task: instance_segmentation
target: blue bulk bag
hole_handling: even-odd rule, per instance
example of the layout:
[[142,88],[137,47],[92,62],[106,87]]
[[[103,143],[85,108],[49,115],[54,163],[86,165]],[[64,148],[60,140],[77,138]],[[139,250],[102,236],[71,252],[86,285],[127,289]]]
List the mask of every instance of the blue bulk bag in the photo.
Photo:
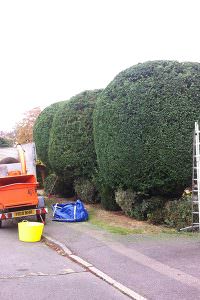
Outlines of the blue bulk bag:
[[53,205],[52,204],[53,214],[53,221],[68,222],[77,222],[84,221],[88,220],[88,213],[83,204],[80,200],[78,200],[74,203],[65,203],[63,204],[57,203]]

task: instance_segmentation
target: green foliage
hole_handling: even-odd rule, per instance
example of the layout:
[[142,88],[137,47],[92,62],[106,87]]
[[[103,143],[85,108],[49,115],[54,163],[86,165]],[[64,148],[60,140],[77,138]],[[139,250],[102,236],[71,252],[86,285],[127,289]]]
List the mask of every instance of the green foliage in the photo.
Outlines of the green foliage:
[[154,196],[150,198],[143,201],[142,206],[143,215],[144,219],[149,221],[154,224],[163,224],[164,222],[164,209],[166,202],[167,204],[168,199],[163,197],[158,196]]
[[125,214],[140,220],[148,220],[154,224],[158,224],[163,223],[163,218],[162,211],[166,200],[164,198],[158,197],[151,197],[150,199],[149,195],[141,194],[142,193],[137,193],[129,189],[125,191],[121,189],[119,189],[115,194],[115,199],[117,203],[121,208]]
[[57,174],[52,174],[48,175],[45,179],[44,184],[44,190],[47,195],[51,194],[55,194],[57,193],[56,188],[56,183],[58,179],[59,178],[55,175]]
[[149,222],[156,225],[163,224],[164,222],[164,209],[162,208],[158,208],[156,209],[153,211],[152,211],[149,213],[148,214],[147,218]]
[[[160,215],[159,217],[159,220],[156,219],[158,214],[163,208],[166,201],[164,198],[155,196],[153,197],[149,197],[149,195],[141,194],[142,193],[137,193],[137,194],[134,201],[132,210],[130,214],[130,216],[140,220],[151,220],[153,224],[154,223],[160,224],[163,220],[163,217],[161,221],[160,219]],[[154,217],[154,212],[156,216],[156,218],[154,218]]]
[[94,184],[91,180],[80,178],[82,179],[79,179],[75,180],[74,185],[74,189],[77,196],[77,198],[79,198],[83,201],[87,203],[94,203],[98,202],[97,192]]
[[71,183],[67,183],[63,180],[64,179],[59,177],[55,174],[50,174],[45,178],[44,185],[44,190],[46,195],[58,195],[67,196],[69,197],[74,195],[74,192],[72,188],[72,184]]
[[100,190],[101,202],[101,203],[104,209],[113,211],[120,210],[120,208],[118,204],[116,203],[115,199],[115,195],[114,191],[107,185],[105,184],[103,185],[102,186]]
[[49,155],[50,162],[53,169],[56,174],[63,176],[65,180],[74,180],[80,177],[83,178],[91,178],[96,165],[96,156],[94,147],[93,136],[92,116],[95,103],[97,97],[101,92],[101,90],[96,90],[92,91],[86,91],[73,97],[68,101],[64,102],[63,106],[57,112],[54,118],[50,136]]
[[200,63],[180,63],[173,61],[155,61],[136,65],[120,73],[99,96],[94,114],[94,138],[99,168],[105,182],[114,189],[120,186],[125,190],[130,188],[136,191],[148,192],[152,195],[160,194],[174,196],[180,195],[185,187],[189,185],[191,178],[192,154],[192,134],[195,121],[199,119],[200,103]]
[[10,140],[6,138],[0,137],[0,148],[8,147],[12,147],[13,146],[13,142]]
[[139,193],[134,192],[130,190],[124,191],[120,188],[115,194],[116,201],[122,209],[124,213],[139,220],[145,220],[151,223],[156,224],[164,224],[170,227],[175,227],[173,228],[179,229],[187,226],[191,226],[192,222],[192,213],[191,196],[185,195],[179,199],[169,199],[162,197],[158,196],[148,197],[150,196]]
[[41,159],[44,164],[49,167],[48,151],[49,145],[49,137],[51,129],[54,116],[58,109],[61,105],[63,103],[62,101],[53,104],[44,109],[40,114],[36,120],[33,130],[33,137],[36,145],[37,153],[38,158]]
[[137,197],[137,195],[136,193],[129,189],[125,191],[121,189],[118,189],[115,193],[115,200],[118,205],[119,205],[123,212],[127,215],[131,215],[131,214],[133,210],[133,206],[135,201]]
[[39,187],[37,187],[41,189],[44,188],[43,183],[43,182],[42,178],[41,173],[38,169],[39,168],[36,168],[37,182],[39,183]]
[[191,226],[192,222],[192,210],[191,199],[189,196],[185,196],[178,200],[174,201],[170,201],[166,203],[164,213],[164,223],[170,227],[174,227],[178,229],[183,228],[189,226]]

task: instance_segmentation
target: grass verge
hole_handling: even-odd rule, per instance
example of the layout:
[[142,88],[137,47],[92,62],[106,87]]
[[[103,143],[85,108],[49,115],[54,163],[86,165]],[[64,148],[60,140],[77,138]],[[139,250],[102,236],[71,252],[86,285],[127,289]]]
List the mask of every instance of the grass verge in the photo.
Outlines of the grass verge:
[[[120,216],[113,217],[113,221],[109,218],[105,218],[98,214],[98,210],[93,207],[88,207],[89,217],[89,223],[95,226],[115,234],[125,235],[134,234],[159,234],[161,233],[174,234],[178,232],[175,229],[167,228],[161,226],[157,226],[144,222],[137,221],[128,217],[124,216],[123,217],[123,218],[127,218],[127,220],[131,220],[131,226],[130,224],[126,224],[120,225],[120,224],[119,220]],[[112,215],[112,212],[106,212],[107,215]]]
[[[89,214],[89,218],[88,223],[94,226],[112,233],[114,234],[125,235],[135,234],[164,235],[164,236],[173,235],[174,237],[178,236],[182,236],[193,237],[198,235],[190,232],[178,232],[176,229],[163,226],[159,226],[150,224],[148,222],[140,221],[135,220],[122,214],[117,214],[113,212],[103,210],[99,205],[93,205],[85,204],[86,209],[87,209]],[[46,204],[49,209],[50,216],[52,212],[51,205],[56,203],[56,202],[60,203],[73,202],[73,199],[67,199],[54,197],[50,199],[46,199]]]

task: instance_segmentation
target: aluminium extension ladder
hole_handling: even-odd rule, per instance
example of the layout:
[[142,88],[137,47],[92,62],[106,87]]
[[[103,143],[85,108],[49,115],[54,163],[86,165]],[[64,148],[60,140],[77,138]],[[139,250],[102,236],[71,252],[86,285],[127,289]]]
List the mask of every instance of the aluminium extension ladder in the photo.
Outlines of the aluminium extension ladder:
[[194,138],[193,143],[193,165],[192,184],[192,229],[196,229],[200,230],[200,147],[199,132],[200,134],[198,122],[195,122]]
[[194,230],[197,229],[200,231],[200,147],[199,132],[200,134],[198,122],[195,122],[195,127],[193,141],[193,161],[192,182],[192,225],[184,228],[181,228],[180,231]]

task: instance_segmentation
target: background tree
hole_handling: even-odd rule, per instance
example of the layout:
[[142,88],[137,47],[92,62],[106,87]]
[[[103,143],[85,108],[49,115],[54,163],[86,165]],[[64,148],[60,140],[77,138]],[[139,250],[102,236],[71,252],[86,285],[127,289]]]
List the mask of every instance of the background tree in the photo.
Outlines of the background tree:
[[19,122],[17,124],[15,128],[16,141],[21,144],[26,143],[32,142],[33,140],[33,127],[36,120],[38,116],[41,112],[41,108],[40,107],[36,107],[24,113],[24,115],[23,119]]
[[[14,130],[12,131],[7,132],[5,131],[0,131],[0,136],[3,140],[2,139],[2,144],[5,144],[9,146],[9,147],[13,145],[15,141],[15,132]],[[5,143],[4,141],[5,139]]]

